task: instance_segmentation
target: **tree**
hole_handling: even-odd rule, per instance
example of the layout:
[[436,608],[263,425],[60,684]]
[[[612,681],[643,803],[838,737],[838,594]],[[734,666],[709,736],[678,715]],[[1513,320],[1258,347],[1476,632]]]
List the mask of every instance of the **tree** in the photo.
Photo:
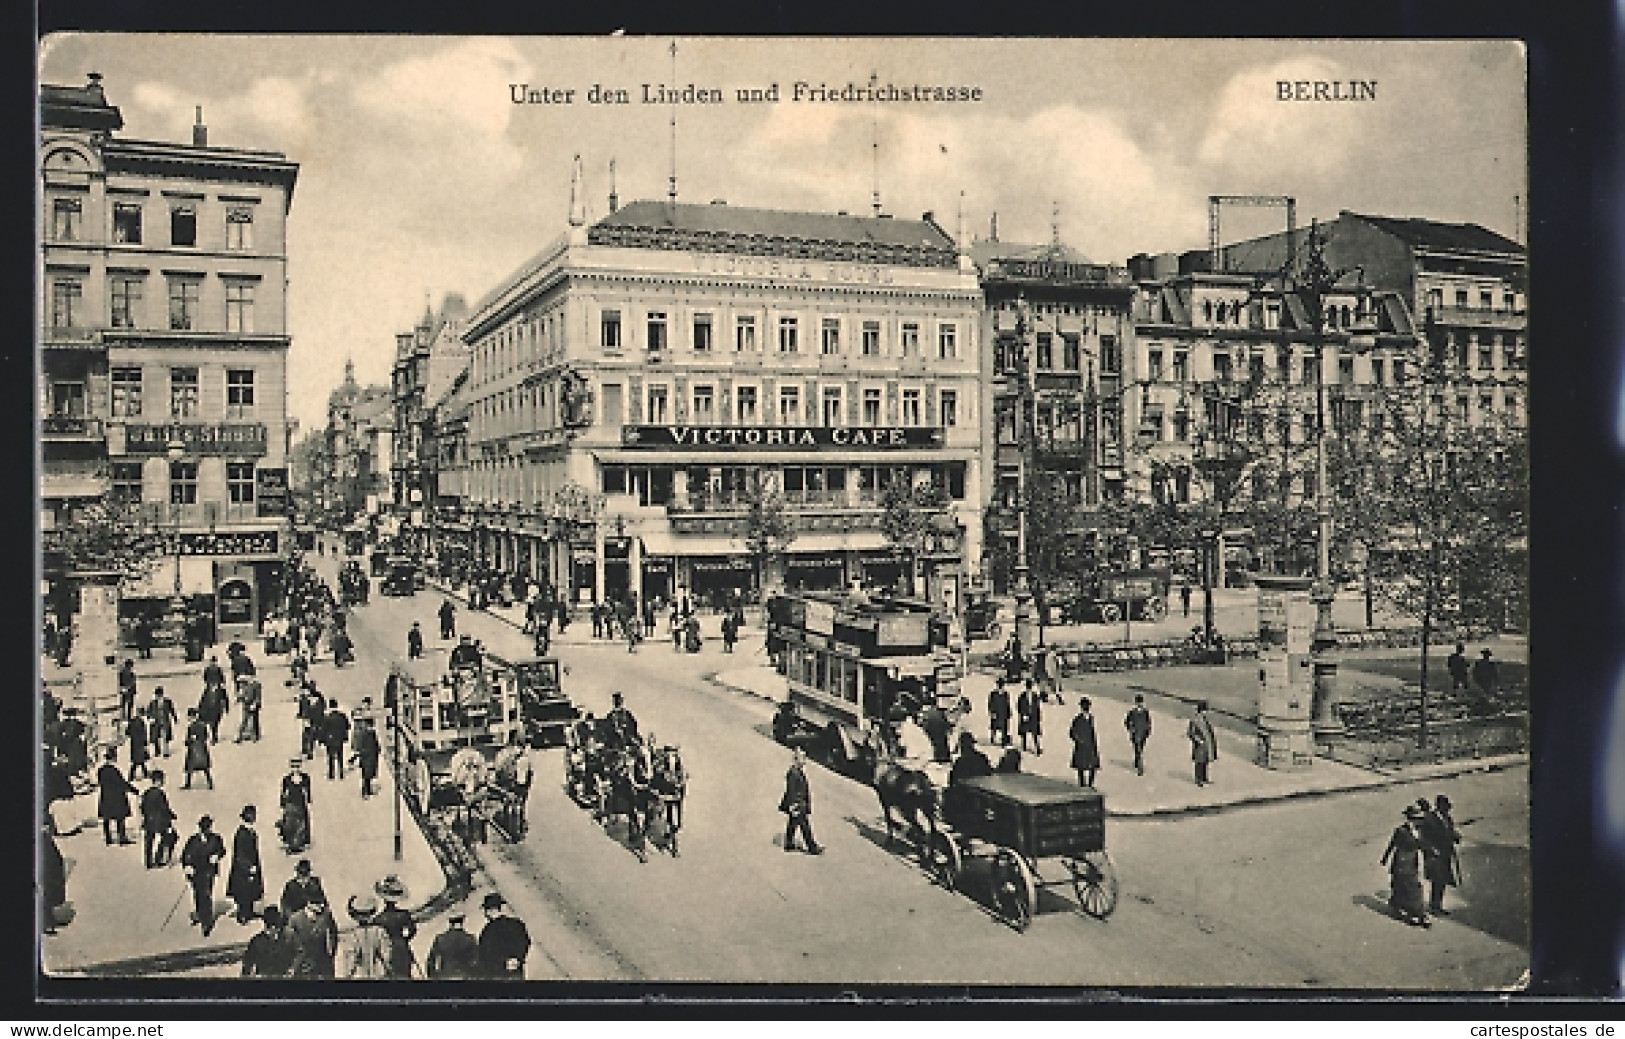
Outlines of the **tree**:
[[42,538],[47,571],[61,573],[92,571],[111,571],[133,579],[142,577],[149,571],[156,557],[168,551],[162,532],[139,503],[102,499],[77,508],[70,522],[61,524]]
[[781,556],[796,537],[793,521],[787,512],[782,496],[769,488],[757,487],[748,492],[745,539],[748,551],[755,565],[758,588],[764,591],[769,563]]
[[945,491],[935,483],[912,485],[905,481],[898,480],[887,484],[882,495],[883,514],[881,523],[882,531],[890,543],[904,550],[909,555],[910,595],[917,595],[919,590],[919,558],[933,541],[950,500]]

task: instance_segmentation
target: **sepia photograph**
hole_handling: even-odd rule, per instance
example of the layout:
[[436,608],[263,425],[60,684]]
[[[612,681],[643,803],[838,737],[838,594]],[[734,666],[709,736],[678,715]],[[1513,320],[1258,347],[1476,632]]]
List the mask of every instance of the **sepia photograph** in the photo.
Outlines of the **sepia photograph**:
[[540,999],[578,982],[1399,992],[1509,994],[1531,985],[1527,57],[1519,41],[140,34],[65,31],[40,40],[37,75],[37,968],[46,978],[241,980],[245,999],[274,996],[278,982],[421,981],[426,999],[480,978]]

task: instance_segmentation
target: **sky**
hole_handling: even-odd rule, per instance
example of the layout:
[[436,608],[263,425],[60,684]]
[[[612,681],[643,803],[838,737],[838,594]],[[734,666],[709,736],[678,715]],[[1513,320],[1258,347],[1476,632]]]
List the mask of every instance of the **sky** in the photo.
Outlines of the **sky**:
[[[1344,210],[1479,224],[1519,240],[1527,224],[1526,60],[1521,44],[1505,41],[677,39],[634,37],[248,36],[83,34],[51,36],[40,47],[40,82],[80,86],[94,70],[125,121],[120,137],[188,142],[195,106],[202,105],[211,145],[280,151],[301,166],[289,217],[289,408],[306,432],[325,422],[325,401],[351,358],[361,381],[388,384],[395,337],[450,291],[475,302],[566,229],[573,157],[582,158],[589,221],[606,215],[611,159],[620,202],[665,197],[672,164],[671,114],[675,106],[678,201],[866,214],[877,177],[884,211],[909,219],[929,210],[952,235],[963,212],[967,233],[986,237],[994,212],[1003,241],[1046,242],[1053,232],[1094,261],[1121,264],[1131,254],[1206,248],[1209,194],[1284,194],[1296,197],[1300,224]],[[873,74],[883,84],[980,88],[981,101],[889,104],[792,102],[793,85],[866,85]],[[1280,101],[1278,82],[1376,80],[1375,99],[1354,102]],[[640,104],[644,83],[721,89],[722,104]],[[1225,208],[1225,240],[1280,230],[1280,210]],[[513,85],[575,91],[572,104],[514,104]],[[779,103],[741,103],[735,91],[778,84]],[[627,90],[631,104],[590,103],[593,86]]]

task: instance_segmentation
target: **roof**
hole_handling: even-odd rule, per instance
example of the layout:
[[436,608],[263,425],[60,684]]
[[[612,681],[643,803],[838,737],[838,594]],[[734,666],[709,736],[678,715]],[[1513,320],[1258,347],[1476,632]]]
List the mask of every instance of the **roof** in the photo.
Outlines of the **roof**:
[[1443,251],[1479,251],[1523,255],[1527,252],[1524,246],[1513,240],[1476,224],[1453,224],[1421,218],[1400,218],[1349,213],[1348,215],[1367,222],[1416,248]]
[[593,225],[593,230],[619,228],[665,229],[837,243],[864,243],[928,249],[954,250],[953,239],[932,221],[755,208],[718,204],[705,205],[638,200],[622,207]]
[[96,78],[87,85],[78,87],[44,84],[40,86],[41,125],[47,127],[84,129],[110,131],[122,129],[123,123],[119,109],[107,103],[103,89]]
[[971,257],[978,267],[983,267],[991,260],[1044,260],[1083,264],[1090,264],[1090,260],[1080,252],[1062,243],[1031,244],[1006,242],[997,240],[979,239],[970,244],[969,250]]

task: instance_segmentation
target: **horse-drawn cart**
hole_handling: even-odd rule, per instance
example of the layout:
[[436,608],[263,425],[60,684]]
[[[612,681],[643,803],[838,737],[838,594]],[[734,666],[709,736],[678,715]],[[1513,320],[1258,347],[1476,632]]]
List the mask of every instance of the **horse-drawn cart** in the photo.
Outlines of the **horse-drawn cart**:
[[[994,910],[1020,932],[1032,921],[1041,888],[1071,884],[1080,911],[1102,920],[1114,910],[1118,894],[1117,880],[1104,843],[1105,804],[1101,793],[1048,777],[1024,773],[1008,773],[970,779],[945,790],[942,815],[945,826],[930,837],[921,857],[937,881],[952,891],[958,884],[969,857],[989,857]],[[1057,858],[1068,873],[1064,879],[1047,880],[1039,873],[1040,861]]]

